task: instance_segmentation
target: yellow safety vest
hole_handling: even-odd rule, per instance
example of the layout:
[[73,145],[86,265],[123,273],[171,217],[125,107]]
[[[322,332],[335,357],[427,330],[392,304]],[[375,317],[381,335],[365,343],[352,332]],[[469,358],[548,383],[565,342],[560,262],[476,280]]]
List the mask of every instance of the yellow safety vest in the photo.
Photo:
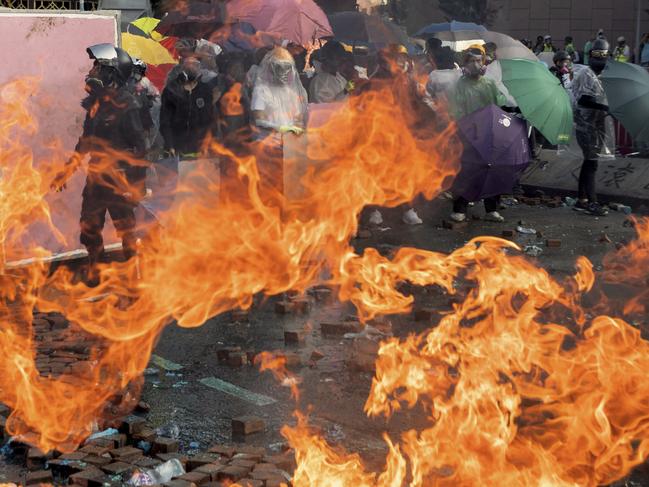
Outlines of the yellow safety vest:
[[624,54],[624,48],[620,49],[619,47],[615,49],[613,57],[615,61],[621,62],[625,62],[625,63],[629,61],[629,57]]

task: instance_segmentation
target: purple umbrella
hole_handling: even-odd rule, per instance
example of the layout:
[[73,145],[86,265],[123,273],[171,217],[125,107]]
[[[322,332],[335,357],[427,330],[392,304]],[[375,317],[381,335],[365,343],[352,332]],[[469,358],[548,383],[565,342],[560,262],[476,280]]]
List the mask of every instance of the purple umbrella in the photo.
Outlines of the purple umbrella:
[[326,15],[318,5],[312,0],[231,0],[225,5],[230,22],[247,22],[251,24],[259,31],[273,35],[281,39],[285,39],[301,45],[306,45],[320,38],[332,36],[333,32]]
[[490,105],[465,117],[457,122],[459,135],[463,142],[462,168],[455,181],[453,191],[456,195],[461,196],[470,201],[476,201],[488,197],[511,192],[522,171],[526,168],[530,161],[530,156],[526,122],[519,118],[511,115],[494,105]]

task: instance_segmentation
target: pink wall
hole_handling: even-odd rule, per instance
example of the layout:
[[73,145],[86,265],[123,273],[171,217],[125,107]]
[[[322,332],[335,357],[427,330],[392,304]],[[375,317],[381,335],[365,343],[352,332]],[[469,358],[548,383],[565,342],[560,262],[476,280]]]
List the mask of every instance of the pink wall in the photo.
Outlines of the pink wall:
[[[80,135],[84,114],[79,102],[84,96],[84,78],[90,67],[91,63],[85,50],[87,46],[105,42],[116,43],[118,38],[117,18],[110,14],[94,14],[43,12],[18,13],[13,11],[1,11],[0,16],[0,38],[1,54],[0,85],[21,76],[34,75],[42,78],[40,89],[32,98],[33,110],[39,125],[38,135],[27,142],[31,146],[37,168],[52,152],[47,148],[58,140],[65,151],[71,151]],[[78,223],[82,188],[84,176],[79,172],[71,182],[66,191],[49,197],[53,219],[56,225],[67,236],[66,244],[57,243],[49,232],[39,227],[30,232],[29,239],[53,251],[79,248]]]

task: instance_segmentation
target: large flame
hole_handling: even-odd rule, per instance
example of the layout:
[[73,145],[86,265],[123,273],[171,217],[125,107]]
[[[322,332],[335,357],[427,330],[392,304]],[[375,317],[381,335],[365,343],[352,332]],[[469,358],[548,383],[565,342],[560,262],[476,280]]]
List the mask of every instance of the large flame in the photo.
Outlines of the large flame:
[[[432,124],[414,124],[408,110],[400,107],[407,95],[388,86],[356,98],[336,112],[328,123],[308,135],[309,159],[323,162],[310,168],[301,180],[305,193],[289,200],[280,198],[281,208],[265,205],[259,189],[258,152],[238,154],[215,143],[210,148],[224,159],[236,161],[238,183],[247,190],[242,198],[230,194],[215,207],[190,198],[179,203],[159,231],[148,236],[137,259],[104,266],[101,285],[93,290],[75,282],[70,271],[59,270],[50,276],[38,265],[3,279],[0,373],[0,400],[13,408],[7,429],[44,449],[73,449],[105,415],[105,404],[131,384],[135,393],[155,340],[164,326],[174,320],[186,327],[200,326],[208,317],[236,307],[250,307],[254,293],[276,294],[321,283],[325,267],[331,276],[325,282],[339,289],[339,299],[353,301],[363,321],[382,314],[407,312],[415,299],[398,291],[404,280],[418,286],[433,285],[465,299],[444,316],[436,327],[423,335],[385,341],[379,352],[374,382],[364,410],[371,416],[390,416],[405,408],[420,408],[430,425],[395,438],[384,437],[389,451],[384,472],[368,471],[359,456],[335,449],[308,427],[307,418],[298,414],[297,426],[282,429],[296,452],[297,469],[292,483],[297,486],[504,485],[597,485],[615,481],[646,458],[648,451],[649,388],[643,378],[649,364],[649,346],[635,329],[621,319],[605,316],[591,317],[580,299],[592,289],[595,277],[588,259],[579,258],[575,276],[560,283],[527,260],[511,242],[484,236],[448,255],[404,247],[390,259],[370,248],[358,256],[349,245],[364,205],[402,205],[419,193],[433,198],[457,172],[458,150],[452,125],[440,133],[429,128]],[[36,130],[25,108],[31,87],[19,82],[3,87],[0,109],[0,137],[3,174],[0,208],[0,237],[6,246],[34,216],[49,220],[42,174],[32,167],[29,151],[17,135]],[[59,311],[88,332],[105,338],[106,347],[94,353],[94,369],[81,376],[40,377],[35,368],[30,324],[32,309]],[[294,388],[297,381],[271,355],[261,355],[262,364]],[[647,244],[636,243],[621,251],[636,254]],[[647,222],[639,222],[641,242],[647,238]],[[21,194],[14,196],[10,182],[21,185]]]
[[[183,199],[163,221],[164,231],[149,234],[137,259],[104,266],[101,285],[93,290],[76,281],[71,272],[61,267],[50,277],[43,268],[31,267],[28,275],[8,282],[3,292],[14,297],[11,309],[4,301],[5,313],[19,314],[23,320],[3,320],[3,355],[0,399],[13,409],[7,428],[11,434],[22,436],[44,449],[71,449],[86,437],[95,423],[103,417],[106,402],[130,384],[138,383],[160,330],[174,319],[182,326],[198,326],[211,316],[235,307],[249,307],[255,293],[277,294],[292,289],[303,290],[319,282],[322,269],[327,266],[333,275],[329,282],[351,288],[350,280],[363,279],[358,257],[348,243],[357,230],[357,217],[364,206],[371,203],[393,205],[404,204],[420,192],[431,198],[456,174],[458,156],[451,126],[443,134],[421,129],[416,133],[408,129],[412,121],[407,111],[399,110],[399,93],[384,90],[356,99],[319,130],[309,147],[311,159],[327,162],[303,176],[304,196],[281,203],[282,209],[265,205],[259,191],[260,179],[254,152],[241,157],[214,143],[212,151],[237,162],[239,182],[247,190],[237,198],[229,198],[215,210],[213,206],[190,198]],[[29,323],[33,307],[43,311],[59,311],[84,330],[105,339],[106,347],[94,353],[94,370],[85,377],[48,378],[37,375]],[[50,182],[54,170],[34,170],[25,137],[31,129],[27,100],[36,87],[13,83],[2,91],[20,99],[3,98],[3,142],[12,152],[2,150],[3,167],[15,168],[14,160],[24,160],[26,176],[20,180],[39,182],[43,171]],[[48,182],[3,201],[0,221],[18,235],[33,207],[47,209],[43,199]],[[184,194],[192,190],[193,179],[179,190]],[[23,133],[12,134],[18,119]]]

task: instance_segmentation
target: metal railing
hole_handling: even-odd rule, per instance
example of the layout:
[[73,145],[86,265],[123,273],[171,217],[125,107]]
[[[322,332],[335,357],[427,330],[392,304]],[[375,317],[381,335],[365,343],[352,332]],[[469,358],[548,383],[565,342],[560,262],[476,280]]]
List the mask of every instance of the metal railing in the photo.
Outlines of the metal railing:
[[87,11],[96,10],[98,7],[99,0],[0,0],[0,7],[24,10],[22,9],[39,10],[85,10]]

